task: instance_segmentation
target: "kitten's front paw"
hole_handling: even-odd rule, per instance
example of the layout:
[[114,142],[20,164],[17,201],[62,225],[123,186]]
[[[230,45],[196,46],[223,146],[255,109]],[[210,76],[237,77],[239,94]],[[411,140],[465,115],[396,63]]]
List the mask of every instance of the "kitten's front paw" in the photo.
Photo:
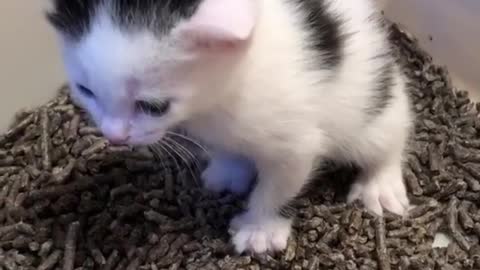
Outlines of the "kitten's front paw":
[[206,188],[215,192],[221,192],[227,190],[237,194],[243,194],[247,192],[256,175],[256,171],[253,165],[247,160],[239,158],[225,158],[223,159],[213,159],[207,168],[202,174],[202,179]]
[[238,253],[249,252],[259,253],[280,251],[286,248],[288,239],[291,231],[291,220],[279,216],[263,217],[254,216],[248,212],[237,216],[233,219],[230,225],[230,232],[232,235],[232,240],[236,250]]
[[364,205],[365,207],[378,215],[382,215],[384,209],[401,216],[406,215],[409,209],[409,201],[407,195],[406,189],[401,176],[402,175],[391,175],[388,177],[377,178],[364,181],[358,181],[354,183],[348,197],[348,202],[352,202],[359,199]]

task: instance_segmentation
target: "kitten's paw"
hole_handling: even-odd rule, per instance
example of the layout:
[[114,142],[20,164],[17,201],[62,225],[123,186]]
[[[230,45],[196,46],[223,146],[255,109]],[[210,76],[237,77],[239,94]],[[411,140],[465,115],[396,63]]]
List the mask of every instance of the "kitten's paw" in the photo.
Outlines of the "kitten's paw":
[[256,175],[256,170],[250,162],[246,160],[238,158],[233,159],[213,159],[207,168],[202,174],[202,179],[206,188],[215,192],[230,191],[237,194],[243,194],[247,192]]
[[401,175],[391,175],[390,177],[386,177],[370,179],[366,181],[358,181],[354,183],[348,197],[348,202],[352,202],[359,199],[364,205],[367,208],[378,215],[383,215],[383,208],[398,215],[405,216],[409,209],[409,202],[404,182]]
[[260,253],[280,251],[286,248],[288,239],[291,231],[291,220],[279,216],[269,217],[261,217],[250,215],[248,212],[237,216],[233,219],[230,225],[230,232],[232,235],[232,240],[236,250],[238,253],[249,252]]

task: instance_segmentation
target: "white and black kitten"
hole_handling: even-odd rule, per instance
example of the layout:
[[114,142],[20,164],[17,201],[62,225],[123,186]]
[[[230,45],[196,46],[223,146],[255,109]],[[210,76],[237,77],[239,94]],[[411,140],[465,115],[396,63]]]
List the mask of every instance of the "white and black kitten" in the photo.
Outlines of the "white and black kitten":
[[136,145],[152,144],[162,139],[171,128],[181,127],[211,147],[212,161],[202,176],[207,187],[217,191],[245,192],[253,179],[258,176],[258,182],[250,195],[248,210],[231,221],[232,240],[238,251],[266,252],[285,249],[292,221],[278,212],[297,195],[309,180],[315,163],[324,158],[357,164],[362,170],[349,195],[349,200],[359,199],[371,210],[378,214],[387,209],[398,214],[404,214],[409,205],[402,177],[402,157],[412,123],[412,116],[406,91],[406,81],[393,59],[387,38],[372,0],[55,0],[48,17],[58,32],[74,100],[89,112],[106,137],[114,142]]

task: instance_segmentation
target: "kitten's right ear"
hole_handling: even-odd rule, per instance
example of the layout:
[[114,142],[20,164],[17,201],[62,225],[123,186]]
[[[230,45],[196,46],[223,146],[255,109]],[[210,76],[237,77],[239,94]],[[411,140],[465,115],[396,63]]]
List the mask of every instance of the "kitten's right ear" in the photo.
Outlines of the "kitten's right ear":
[[257,20],[257,16],[259,12],[259,7],[258,0],[203,0],[194,15],[188,20],[180,24],[176,29],[180,42],[190,50],[199,51],[222,51],[236,48],[249,40],[254,30]]

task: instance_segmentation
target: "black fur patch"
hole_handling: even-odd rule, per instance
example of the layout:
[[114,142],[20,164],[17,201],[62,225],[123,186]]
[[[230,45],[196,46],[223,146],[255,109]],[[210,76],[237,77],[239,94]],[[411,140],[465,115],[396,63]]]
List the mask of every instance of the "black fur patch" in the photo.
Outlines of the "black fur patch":
[[91,20],[94,16],[98,7],[102,1],[100,0],[54,0],[54,10],[46,15],[51,24],[58,30],[69,36],[69,38],[77,40],[81,38],[85,33],[89,31]]
[[163,33],[167,32],[174,27],[175,23],[180,19],[189,17],[193,15],[202,0],[121,0],[112,0],[112,12],[113,20],[119,23],[119,25],[127,29],[132,30],[139,28],[148,28],[152,31],[158,33]]
[[54,0],[54,10],[46,15],[54,27],[72,39],[77,40],[81,39],[90,29],[92,21],[100,8],[111,16],[113,20],[124,30],[135,30],[139,28],[147,28],[156,33],[164,33],[169,31],[177,21],[183,18],[187,18],[193,14],[202,0],[107,0]]
[[311,39],[312,47],[321,54],[322,64],[327,68],[334,68],[341,62],[343,54],[343,45],[345,37],[341,32],[340,28],[342,24],[341,19],[328,11],[325,1],[321,0],[294,0],[299,6],[306,16],[306,25],[308,26],[311,33]]
[[366,109],[368,114],[374,116],[380,114],[390,103],[393,97],[394,77],[395,67],[395,63],[392,58],[390,54],[386,54],[375,57],[376,59],[381,58],[385,58],[385,64],[379,69],[375,84],[373,90],[372,100],[368,108]]

